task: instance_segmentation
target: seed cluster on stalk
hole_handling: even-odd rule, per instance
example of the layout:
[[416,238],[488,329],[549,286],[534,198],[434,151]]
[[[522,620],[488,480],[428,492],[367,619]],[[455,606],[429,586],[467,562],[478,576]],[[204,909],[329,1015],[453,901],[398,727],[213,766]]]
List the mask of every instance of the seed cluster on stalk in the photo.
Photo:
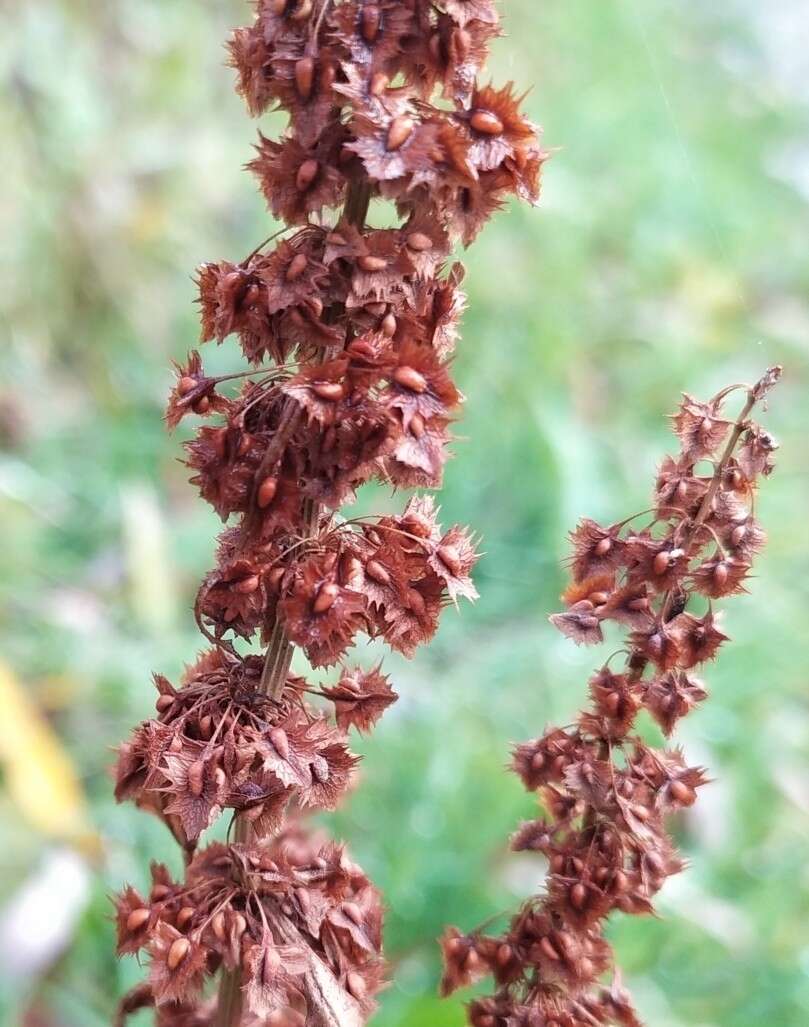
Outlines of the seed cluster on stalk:
[[[726,640],[713,601],[743,592],[755,557],[766,538],[753,513],[758,480],[771,472],[776,441],[749,416],[780,377],[781,369],[774,366],[753,386],[731,386],[704,403],[686,395],[672,421],[680,452],[663,460],[656,478],[650,524],[638,526],[640,515],[606,526],[585,518],[571,534],[571,583],[562,596],[566,609],[549,619],[564,634],[580,645],[600,643],[604,625],[613,621],[627,631],[625,667],[616,670],[605,664],[589,679],[589,704],[570,728],[550,727],[539,737],[514,747],[512,769],[539,801],[541,816],[521,825],[511,840],[513,850],[540,853],[548,863],[543,891],[526,902],[500,936],[448,929],[442,939],[445,994],[491,975],[497,987],[493,996],[475,999],[467,1008],[471,1027],[639,1027],[640,1020],[614,966],[613,953],[603,934],[604,921],[614,909],[627,914],[652,914],[654,897],[668,878],[685,867],[666,829],[667,818],[691,806],[706,778],[704,768],[688,765],[681,748],[656,748],[639,737],[636,720],[646,710],[668,739],[678,722],[708,696],[695,670],[713,658]],[[728,397],[743,389],[747,399],[735,422],[724,413]]]
[[[162,818],[186,855],[185,879],[177,881],[155,864],[148,895],[129,887],[117,898],[119,953],[147,953],[149,978],[124,999],[118,1019],[151,1005],[161,1027],[250,1025],[352,1027],[366,1021],[383,980],[380,896],[342,847],[307,833],[297,813],[335,808],[350,785],[357,760],[348,747],[347,730],[368,731],[396,697],[383,671],[345,665],[347,651],[363,635],[408,656],[434,635],[444,606],[477,596],[470,574],[477,557],[475,538],[464,526],[441,529],[432,497],[415,493],[398,514],[350,519],[337,513],[367,481],[408,489],[438,489],[462,397],[449,372],[464,301],[454,247],[468,244],[510,195],[536,203],[545,155],[511,85],[499,89],[478,80],[490,43],[500,33],[493,0],[258,0],[253,24],[235,31],[228,45],[240,92],[253,116],[281,109],[289,123],[279,140],[260,136],[251,168],[272,212],[287,227],[239,262],[205,263],[198,275],[203,342],[236,336],[250,369],[222,376],[208,375],[196,350],[178,367],[165,418],[171,429],[189,414],[209,419],[185,446],[193,482],[225,523],[213,568],[204,578],[195,602],[195,618],[209,645],[176,686],[157,675],[156,717],[141,724],[119,750],[115,794]],[[289,672],[293,645],[302,649],[313,668],[340,666],[334,683],[319,687]],[[233,842],[197,848],[201,835],[227,809],[234,816]],[[220,975],[219,998],[205,999],[205,984]],[[387,228],[367,225],[369,205]],[[260,656],[244,643],[260,642]]]

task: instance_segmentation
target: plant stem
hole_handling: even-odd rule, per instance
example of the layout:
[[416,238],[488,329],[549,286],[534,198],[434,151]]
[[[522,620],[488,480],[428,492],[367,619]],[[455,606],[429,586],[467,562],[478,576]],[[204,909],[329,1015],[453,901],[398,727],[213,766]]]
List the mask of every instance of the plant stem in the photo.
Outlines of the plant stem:
[[[260,683],[260,690],[276,701],[280,700],[288,675],[294,647],[287,637],[280,622],[276,619],[271,630]],[[239,966],[232,970],[224,970],[221,977],[214,1027],[239,1027],[242,1017],[242,979],[241,970]],[[351,183],[345,202],[344,217],[361,230],[364,226],[371,195],[370,183],[364,181]],[[285,412],[274,443],[269,447],[257,476],[258,481],[264,472],[270,469],[281,455],[285,443],[297,425],[300,415],[296,410],[290,409]],[[310,537],[316,532],[320,515],[319,504],[308,498],[303,505],[304,537]],[[237,816],[234,835],[234,842],[244,844],[251,840],[252,826],[246,818]]]

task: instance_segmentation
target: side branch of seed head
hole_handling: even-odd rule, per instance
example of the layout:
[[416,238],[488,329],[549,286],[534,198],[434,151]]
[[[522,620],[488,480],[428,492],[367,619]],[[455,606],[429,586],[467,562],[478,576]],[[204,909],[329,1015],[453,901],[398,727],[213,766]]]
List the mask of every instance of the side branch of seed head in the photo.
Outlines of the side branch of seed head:
[[[562,596],[566,609],[549,620],[577,644],[602,643],[604,626],[613,622],[627,632],[625,668],[601,667],[589,681],[590,703],[571,728],[554,728],[514,748],[512,769],[538,798],[542,815],[521,825],[512,839],[512,849],[540,853],[548,862],[544,891],[528,900],[500,936],[449,929],[442,940],[445,964],[442,988],[445,994],[491,974],[497,987],[494,995],[471,1002],[468,1021],[475,1027],[639,1027],[640,1022],[614,964],[614,955],[602,932],[611,911],[647,915],[664,881],[684,867],[666,828],[667,817],[691,806],[706,778],[703,768],[688,765],[681,749],[647,745],[635,731],[636,718],[645,708],[668,739],[678,721],[706,698],[706,689],[694,671],[715,658],[726,638],[713,602],[743,592],[754,560],[766,538],[753,513],[757,483],[771,473],[776,442],[750,415],[780,378],[781,367],[773,367],[753,386],[732,385],[704,403],[686,395],[672,421],[680,452],[664,458],[655,481],[652,512],[606,526],[584,518],[571,534],[571,583]],[[727,401],[741,391],[746,398],[735,421],[726,414]],[[612,983],[602,983],[611,970]]]

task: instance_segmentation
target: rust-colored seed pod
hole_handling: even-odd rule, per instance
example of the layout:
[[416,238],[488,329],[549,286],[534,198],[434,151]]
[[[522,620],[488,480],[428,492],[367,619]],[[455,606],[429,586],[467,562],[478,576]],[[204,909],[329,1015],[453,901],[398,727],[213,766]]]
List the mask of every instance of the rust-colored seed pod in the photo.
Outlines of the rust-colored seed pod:
[[371,44],[378,38],[381,22],[381,13],[379,7],[375,4],[365,4],[361,11],[360,20],[361,33],[366,43]]
[[298,60],[295,64],[294,71],[295,83],[296,89],[301,99],[308,100],[312,93],[314,76],[315,64],[314,59],[309,55]]
[[441,561],[453,575],[459,576],[461,572],[462,566],[460,555],[456,547],[448,544],[438,546],[437,555]]
[[433,242],[431,238],[424,233],[418,232],[408,234],[406,242],[408,247],[416,252],[425,252],[433,249]]
[[290,747],[287,733],[281,728],[275,728],[270,731],[270,740],[275,748],[283,759],[287,759],[290,754]]
[[298,279],[306,270],[309,261],[304,253],[298,253],[293,258],[288,266],[285,277],[288,282],[292,282]]
[[178,391],[182,396],[188,395],[188,394],[196,389],[198,383],[196,379],[189,376],[182,376],[179,380],[177,385]]
[[383,95],[387,89],[390,83],[390,78],[384,72],[377,72],[372,75],[369,91],[372,96],[378,97]]
[[344,398],[345,394],[344,386],[340,383],[326,382],[312,384],[312,390],[322,399],[331,402],[337,402]]
[[182,964],[190,952],[191,944],[187,938],[178,938],[173,942],[168,951],[166,962],[169,970],[174,971]]
[[296,6],[289,14],[290,21],[301,22],[306,20],[311,16],[313,9],[313,0],[299,0]]
[[318,175],[319,167],[317,160],[313,159],[308,159],[301,164],[296,176],[296,186],[300,192],[304,192],[309,189],[314,182]]
[[365,571],[369,578],[381,584],[390,584],[391,576],[381,563],[375,560],[369,560],[365,565]]
[[670,553],[667,551],[661,551],[656,554],[653,561],[653,570],[656,575],[663,575],[667,570],[670,563]]
[[205,769],[205,763],[204,759],[199,759],[190,765],[188,769],[187,776],[189,792],[195,797],[199,798],[202,794],[204,789]]
[[399,149],[406,143],[413,133],[415,126],[413,119],[405,115],[401,115],[396,117],[392,120],[388,129],[386,140],[386,146],[389,151],[395,151]]
[[313,613],[320,614],[327,612],[333,606],[339,595],[340,589],[336,584],[330,583],[324,583],[319,589],[313,603]]
[[602,537],[596,544],[594,548],[595,556],[602,557],[609,553],[612,547],[612,543],[610,537]]
[[188,906],[184,907],[178,912],[176,921],[177,929],[184,930],[194,917],[195,913],[195,908]]
[[143,926],[149,922],[151,915],[149,909],[145,908],[137,908],[132,911],[127,918],[126,923],[126,929],[128,933],[134,933],[140,930]]
[[384,258],[371,255],[362,255],[357,258],[357,263],[361,270],[371,273],[379,272],[386,269],[388,265],[388,261]]
[[156,708],[159,713],[165,712],[173,706],[175,699],[172,695],[164,694],[165,695],[160,695],[156,701]]
[[481,134],[494,136],[501,135],[504,130],[503,122],[490,110],[474,110],[470,118],[470,126],[477,132]]
[[253,574],[237,582],[235,586],[236,591],[242,594],[252,594],[259,588],[260,580],[259,575]]
[[396,368],[393,374],[394,381],[399,385],[409,390],[420,394],[425,392],[428,387],[427,379],[419,372],[415,369],[407,365],[403,365]]
[[278,485],[278,479],[272,476],[268,476],[262,482],[258,490],[257,497],[258,506],[262,509],[266,509],[273,501],[277,493]]
[[394,315],[389,312],[383,319],[381,323],[381,330],[384,335],[389,338],[393,338],[396,333],[398,324]]

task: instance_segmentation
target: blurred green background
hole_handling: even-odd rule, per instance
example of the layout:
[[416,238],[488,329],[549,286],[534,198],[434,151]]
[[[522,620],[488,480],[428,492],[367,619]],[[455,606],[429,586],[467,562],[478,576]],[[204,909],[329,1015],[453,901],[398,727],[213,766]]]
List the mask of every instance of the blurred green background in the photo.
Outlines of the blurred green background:
[[[412,662],[387,661],[402,699],[360,749],[366,756],[360,788],[332,824],[387,896],[387,944],[397,977],[376,1020],[379,1027],[461,1025],[461,1002],[438,1003],[435,937],[449,921],[469,928],[530,894],[542,876],[538,861],[508,854],[505,840],[532,803],[504,767],[509,743],[571,718],[601,653],[576,650],[545,622],[561,588],[566,532],[582,513],[614,521],[646,506],[655,463],[670,443],[664,419],[683,388],[701,396],[779,360],[788,370],[765,421],[782,442],[778,471],[761,492],[759,512],[772,537],[750,595],[728,604],[726,624],[734,640],[707,676],[713,696],[680,733],[690,759],[708,765],[716,781],[676,831],[692,867],[664,889],[658,920],[615,918],[610,930],[642,1012],[653,1027],[804,1027],[809,1021],[809,695],[807,684],[809,277],[809,13],[799,0],[762,5],[752,0],[511,0],[503,5],[509,37],[497,43],[493,76],[534,85],[527,103],[553,149],[540,210],[514,209],[498,218],[468,254],[470,306],[456,371],[469,401],[441,500],[446,520],[468,521],[484,535],[479,604],[447,615],[437,641]],[[0,634],[0,760],[0,1023],[41,1027],[94,1027],[108,1022],[115,999],[141,975],[134,960],[115,961],[107,895],[125,880],[143,883],[149,857],[178,861],[164,828],[111,798],[109,749],[152,709],[151,670],[175,675],[200,646],[189,609],[196,583],[209,565],[217,522],[186,483],[177,437],[167,438],[160,423],[171,361],[195,344],[193,268],[204,259],[239,259],[270,233],[253,181],[241,171],[257,132],[234,94],[220,43],[249,13],[238,0],[39,0],[32,4],[0,3],[2,186],[0,193]],[[234,346],[207,354],[217,370],[238,366]],[[379,510],[392,502],[382,493],[361,500]],[[42,724],[52,726],[65,751],[53,750]],[[68,786],[76,773],[87,812]]]

